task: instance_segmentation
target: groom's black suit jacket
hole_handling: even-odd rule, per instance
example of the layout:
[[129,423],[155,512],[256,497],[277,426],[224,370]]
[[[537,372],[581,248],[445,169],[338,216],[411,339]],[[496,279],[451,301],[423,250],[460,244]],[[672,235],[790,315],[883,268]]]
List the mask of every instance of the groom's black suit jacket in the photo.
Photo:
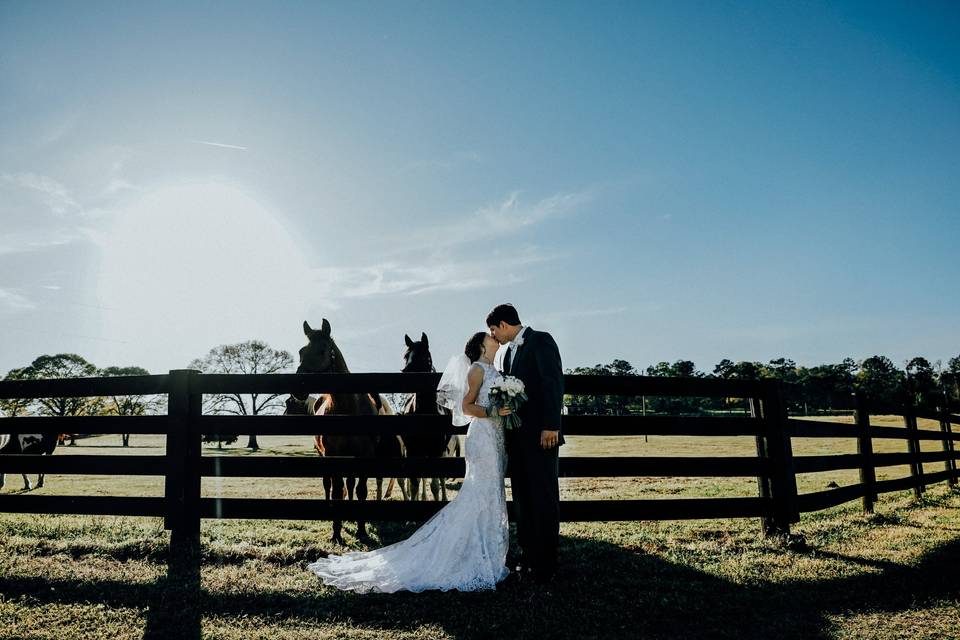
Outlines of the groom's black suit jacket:
[[[549,333],[536,331],[528,327],[523,335],[523,344],[518,347],[512,355],[512,370],[503,370],[504,375],[512,375],[523,381],[528,399],[517,411],[521,424],[519,436],[525,441],[536,441],[529,443],[539,447],[541,430],[560,430],[564,387],[564,378],[559,350],[555,341]],[[561,431],[559,438],[560,446],[565,442]]]

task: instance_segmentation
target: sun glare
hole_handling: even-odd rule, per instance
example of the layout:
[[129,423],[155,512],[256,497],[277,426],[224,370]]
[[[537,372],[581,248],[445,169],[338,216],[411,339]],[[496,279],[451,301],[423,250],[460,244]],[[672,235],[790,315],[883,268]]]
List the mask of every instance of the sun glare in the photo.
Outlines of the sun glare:
[[299,346],[297,331],[307,312],[304,290],[308,274],[307,261],[280,217],[243,190],[220,182],[169,187],[149,193],[120,213],[104,243],[99,281],[99,295],[106,332],[125,341],[113,358],[119,363],[139,364],[158,371],[182,367],[216,345],[256,338],[265,339],[277,348],[294,349]]

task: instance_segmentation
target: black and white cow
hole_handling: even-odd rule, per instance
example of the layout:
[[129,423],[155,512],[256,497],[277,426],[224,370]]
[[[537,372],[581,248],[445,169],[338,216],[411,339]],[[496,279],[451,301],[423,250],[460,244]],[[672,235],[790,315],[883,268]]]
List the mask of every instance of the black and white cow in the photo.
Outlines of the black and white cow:
[[[8,434],[0,435],[0,454],[18,454],[51,455],[57,446],[59,433],[43,433],[41,434]],[[24,490],[29,490],[33,488],[26,474],[22,474],[24,482]],[[0,460],[0,488],[4,487],[5,477],[2,468],[2,460]],[[44,480],[44,474],[40,473],[38,477],[36,488],[42,488]]]

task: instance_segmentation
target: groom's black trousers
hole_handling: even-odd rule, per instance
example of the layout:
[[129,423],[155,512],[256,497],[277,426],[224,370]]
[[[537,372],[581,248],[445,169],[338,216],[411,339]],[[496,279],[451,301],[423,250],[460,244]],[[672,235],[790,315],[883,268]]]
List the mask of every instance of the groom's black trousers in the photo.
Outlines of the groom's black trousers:
[[539,446],[539,431],[535,440],[529,433],[507,433],[507,448],[512,496],[516,518],[517,534],[522,556],[521,562],[528,567],[547,574],[555,572],[559,539],[559,519],[558,446],[546,451]]

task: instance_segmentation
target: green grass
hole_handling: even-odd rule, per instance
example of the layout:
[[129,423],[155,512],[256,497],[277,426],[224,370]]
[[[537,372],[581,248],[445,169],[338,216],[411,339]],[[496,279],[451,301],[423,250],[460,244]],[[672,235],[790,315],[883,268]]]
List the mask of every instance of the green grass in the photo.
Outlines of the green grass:
[[[960,492],[938,484],[917,504],[908,492],[881,496],[875,516],[864,516],[855,502],[804,517],[793,531],[806,539],[806,548],[759,537],[757,520],[723,520],[611,523],[569,523],[562,526],[562,573],[551,589],[513,584],[489,593],[351,594],[321,586],[303,565],[324,553],[345,551],[329,543],[330,523],[303,521],[204,521],[202,531],[203,566],[198,577],[178,566],[167,572],[167,535],[158,519],[109,517],[0,515],[0,638],[173,638],[198,636],[213,638],[601,638],[960,638]],[[563,479],[563,498],[591,498],[756,495],[754,478],[624,478],[620,479]],[[563,455],[752,455],[754,444],[750,438],[579,438],[572,438]],[[41,494],[162,495],[161,479],[49,476]],[[205,495],[306,498],[322,495],[320,480],[208,479],[204,484]],[[162,454],[163,439],[133,436],[133,449],[119,448],[119,435],[84,440],[55,454]],[[223,455],[310,455],[310,438],[260,438],[264,451],[251,454],[233,445]],[[854,452],[851,440],[795,440],[796,455]],[[821,490],[831,481],[843,485],[858,480],[855,471],[800,476],[800,491]],[[415,525],[375,524],[370,529],[373,547],[406,537]],[[904,451],[903,441],[878,441],[877,451]],[[346,523],[346,536],[351,549],[367,548],[355,540],[352,523]],[[19,477],[9,477],[4,493],[20,491]],[[881,470],[888,478],[907,474],[906,468]]]

